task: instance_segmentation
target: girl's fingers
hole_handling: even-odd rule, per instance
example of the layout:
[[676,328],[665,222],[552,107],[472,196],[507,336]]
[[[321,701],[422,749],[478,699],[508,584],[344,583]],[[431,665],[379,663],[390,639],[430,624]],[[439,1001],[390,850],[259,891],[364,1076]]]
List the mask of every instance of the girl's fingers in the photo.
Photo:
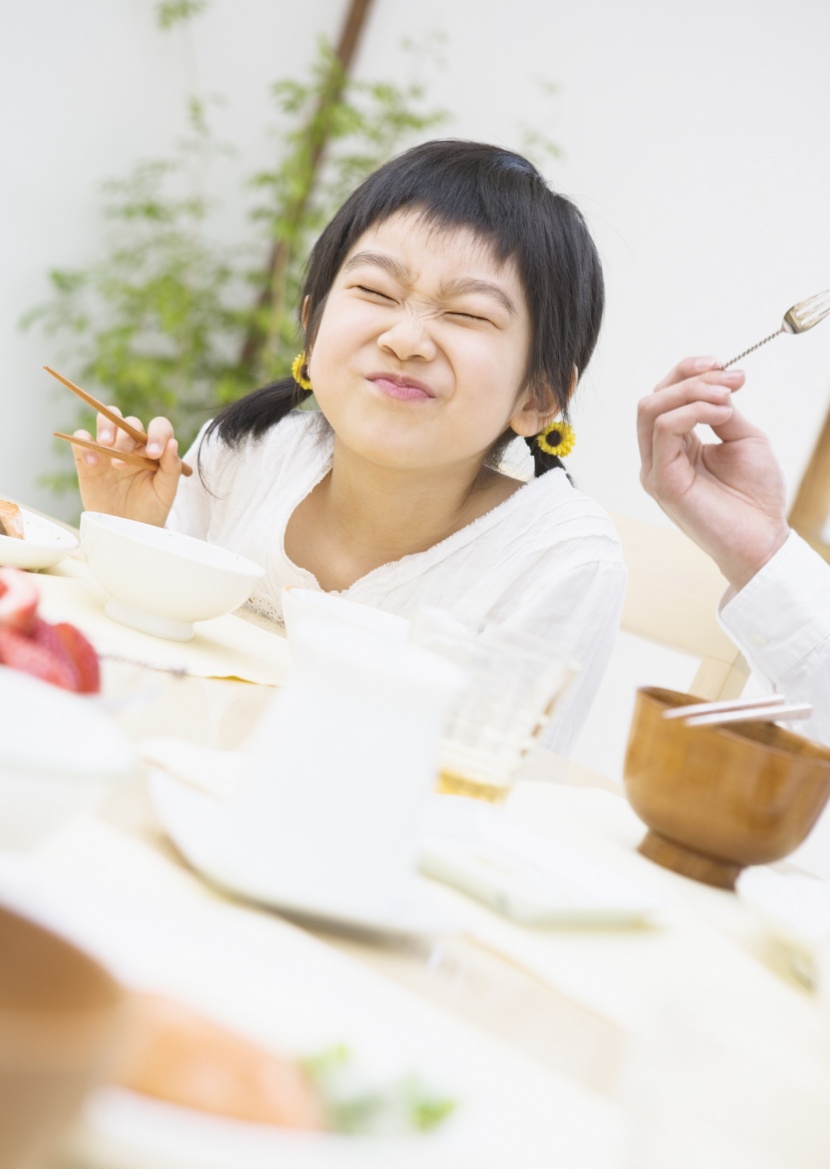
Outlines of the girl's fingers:
[[698,399],[679,405],[674,409],[664,411],[654,418],[648,430],[639,436],[641,455],[641,482],[663,473],[668,465],[679,458],[688,463],[687,442],[698,425],[722,428],[729,420],[733,411],[730,401],[722,402],[702,401]]
[[[95,452],[78,447],[73,445],[71,448],[78,472],[81,473],[83,469],[96,467],[99,462],[99,457]],[[91,434],[87,431],[83,429],[78,429],[73,432],[73,436],[88,441],[94,441]]]
[[176,439],[172,437],[167,442],[160,457],[160,469],[164,474],[175,475],[177,478],[181,472],[181,463],[178,453],[178,443]]
[[150,423],[147,429],[148,439],[146,451],[149,457],[160,458],[174,436],[173,427],[169,420],[163,417],[155,417]]
[[[130,451],[141,449],[143,444],[137,442],[128,434],[124,431],[118,429],[115,438],[114,445],[116,449]],[[124,420],[135,429],[139,430],[143,430],[140,420],[134,416],[127,416]]]
[[[128,434],[99,414],[97,426],[98,441],[102,444],[120,450],[132,451],[143,445],[138,443]],[[143,431],[143,425],[140,419],[134,416],[127,416],[123,420],[137,430]],[[118,407],[108,407],[120,417],[124,417]]]
[[[118,431],[116,427],[110,420],[99,414],[97,417],[97,441],[103,445],[114,446]],[[124,417],[118,407],[108,404],[108,409],[120,417]]]
[[723,385],[726,375],[721,375],[716,382],[713,375],[708,375],[685,381],[667,388],[660,393],[652,393],[638,403],[637,431],[641,460],[650,460],[654,428],[658,418],[685,405],[697,402],[724,405],[731,403],[732,390],[741,383],[743,375],[739,375]]
[[728,422],[732,406],[720,406],[709,403],[693,402],[660,416],[655,423],[651,448],[648,459],[642,462],[640,479],[644,487],[661,502],[665,502],[674,495],[682,494],[695,475],[689,442],[695,443],[694,430],[700,424],[716,427]]
[[748,439],[761,439],[768,442],[765,433],[749,422],[740,412],[733,408],[729,417],[722,423],[713,426],[714,433],[723,442],[733,442]]
[[655,386],[654,392],[658,392],[687,379],[694,377],[704,372],[719,369],[719,364],[717,358],[710,356],[686,357],[666,375],[664,379]]
[[660,415],[654,424],[651,454],[652,469],[657,474],[672,462],[685,450],[684,443],[698,425],[706,425],[721,428],[728,423],[733,413],[731,405],[722,405],[698,401],[689,403],[676,409]]

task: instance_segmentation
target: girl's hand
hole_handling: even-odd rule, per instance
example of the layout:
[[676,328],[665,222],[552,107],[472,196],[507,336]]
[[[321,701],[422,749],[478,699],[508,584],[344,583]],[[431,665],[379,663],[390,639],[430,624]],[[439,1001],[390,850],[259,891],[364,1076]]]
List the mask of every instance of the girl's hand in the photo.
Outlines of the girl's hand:
[[[146,448],[138,445],[132,438],[102,416],[98,414],[96,442],[122,451],[135,451],[160,460],[157,468],[143,468],[100,453],[73,447],[76,466],[84,509],[116,515],[163,527],[174,501],[182,465],[171,423],[163,417],[153,419],[147,429],[148,441]],[[133,416],[126,420],[139,429],[142,424]],[[74,435],[88,439],[92,438],[86,431],[78,430]],[[116,407],[109,407],[116,413],[120,414]]]
[[[743,385],[746,376],[740,371],[722,371],[714,358],[690,358],[681,362],[637,408],[642,485],[677,525],[712,557],[733,587],[740,590],[785,542],[789,533],[785,511],[785,484],[768,438],[744,419],[732,405],[732,393]],[[704,445],[694,431],[697,424],[709,425],[720,442]]]

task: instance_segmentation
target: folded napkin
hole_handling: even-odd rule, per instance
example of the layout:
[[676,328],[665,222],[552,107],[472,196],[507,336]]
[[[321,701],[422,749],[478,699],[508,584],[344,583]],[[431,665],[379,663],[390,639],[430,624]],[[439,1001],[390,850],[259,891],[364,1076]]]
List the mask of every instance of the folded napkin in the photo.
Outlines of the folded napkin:
[[181,670],[200,677],[231,678],[268,685],[280,685],[287,675],[290,660],[287,643],[278,630],[265,629],[232,614],[196,623],[194,638],[189,642],[175,642],[151,636],[111,620],[104,612],[107,595],[88,574],[85,565],[72,557],[70,568],[59,566],[63,571],[38,575],[36,582],[40,595],[40,614],[51,622],[68,621],[78,626],[101,654],[129,659],[156,669]]

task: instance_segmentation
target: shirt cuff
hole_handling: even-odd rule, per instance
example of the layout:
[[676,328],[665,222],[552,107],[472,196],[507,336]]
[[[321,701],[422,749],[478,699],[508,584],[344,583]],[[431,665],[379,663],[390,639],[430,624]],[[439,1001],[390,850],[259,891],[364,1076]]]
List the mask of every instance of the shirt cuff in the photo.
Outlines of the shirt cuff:
[[796,532],[791,532],[786,542],[762,569],[737,593],[729,589],[721,602],[720,622],[728,634],[738,642],[752,665],[776,682],[830,636],[830,566]]

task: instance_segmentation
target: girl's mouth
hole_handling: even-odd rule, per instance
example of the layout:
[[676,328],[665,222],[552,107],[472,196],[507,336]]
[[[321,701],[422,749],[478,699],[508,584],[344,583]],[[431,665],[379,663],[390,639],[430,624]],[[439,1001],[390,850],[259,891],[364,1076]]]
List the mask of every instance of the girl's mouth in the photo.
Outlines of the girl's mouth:
[[398,400],[408,401],[427,400],[436,396],[430,387],[416,379],[384,372],[379,372],[368,375],[368,380],[377,386],[383,394]]

